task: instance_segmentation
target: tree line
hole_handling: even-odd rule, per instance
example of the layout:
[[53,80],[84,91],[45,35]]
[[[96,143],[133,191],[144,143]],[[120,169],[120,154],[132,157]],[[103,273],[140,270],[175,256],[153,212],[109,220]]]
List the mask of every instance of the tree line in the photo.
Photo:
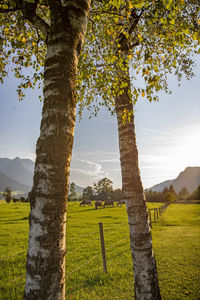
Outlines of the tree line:
[[196,190],[191,193],[189,193],[186,187],[183,187],[178,194],[175,190],[172,184],[171,186],[170,184],[169,188],[165,187],[162,192],[153,191],[151,190],[145,191],[146,201],[149,202],[169,202],[171,203],[176,201],[177,200],[200,200],[200,185],[198,186]]
[[[109,200],[115,201],[124,200],[124,196],[121,188],[113,189],[113,181],[106,177],[101,179],[96,183],[93,184],[93,186],[88,186],[83,189],[82,195],[78,195],[76,192],[76,185],[73,181],[70,185],[68,201],[75,201],[80,200],[78,201],[89,200],[94,201],[98,200],[103,201]],[[190,194],[185,186],[177,194],[172,184],[168,187],[164,187],[163,191],[161,192],[150,190],[145,191],[146,202],[169,202],[171,203],[177,200],[200,200],[200,184],[196,190],[191,193]]]
[[113,181],[110,179],[105,177],[101,179],[98,182],[93,184],[93,186],[88,186],[83,189],[82,195],[78,195],[76,192],[76,186],[74,182],[73,181],[70,185],[69,192],[68,201],[74,201],[79,200],[81,201],[86,200],[97,201],[95,200],[105,201],[110,200],[118,202],[120,200],[124,199],[124,196],[121,189],[120,188],[114,189],[113,186]]
[[29,201],[28,197],[25,198],[24,196],[20,196],[20,198],[18,195],[19,198],[15,198],[16,196],[14,198],[13,196],[13,192],[11,188],[10,187],[6,187],[4,191],[2,192],[0,192],[0,196],[1,194],[3,198],[6,202],[6,203],[17,202],[29,202]]

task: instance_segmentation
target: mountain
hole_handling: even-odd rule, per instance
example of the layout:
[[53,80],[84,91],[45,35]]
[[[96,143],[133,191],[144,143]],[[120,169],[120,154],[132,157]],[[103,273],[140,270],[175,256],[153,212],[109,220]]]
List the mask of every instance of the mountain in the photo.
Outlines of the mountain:
[[29,186],[22,184],[11,178],[2,173],[0,173],[0,192],[2,192],[7,188],[5,187],[10,187],[12,191],[20,191],[28,193],[31,189],[31,186]]
[[186,169],[177,176],[177,178],[170,180],[165,181],[155,185],[148,189],[149,190],[151,190],[159,192],[163,191],[164,187],[168,187],[167,188],[171,185],[173,185],[174,188],[177,193],[179,193],[182,188],[185,187],[186,187],[189,192],[191,193],[195,190],[197,189],[197,188],[200,184],[200,167],[187,167]]
[[173,180],[167,180],[165,181],[155,185],[148,189],[147,190],[157,191],[158,192],[162,192],[165,187],[169,188],[168,187],[172,184],[173,184]]
[[200,184],[200,167],[188,167],[182,172],[178,175],[178,176],[173,182],[174,189],[179,192],[183,187],[186,187],[190,193],[197,189],[197,188]]
[[9,177],[25,185],[32,186],[33,178],[34,162],[29,159],[21,159],[18,157],[14,158],[16,159],[0,158],[0,172]]
[[[22,159],[18,157],[17,157],[13,159],[4,158],[0,158],[0,191],[2,191],[8,186],[13,190],[30,191],[32,185],[33,179],[34,167],[34,163],[32,160],[28,159]],[[81,187],[76,185],[76,193],[79,195],[83,194],[82,193],[84,188]]]

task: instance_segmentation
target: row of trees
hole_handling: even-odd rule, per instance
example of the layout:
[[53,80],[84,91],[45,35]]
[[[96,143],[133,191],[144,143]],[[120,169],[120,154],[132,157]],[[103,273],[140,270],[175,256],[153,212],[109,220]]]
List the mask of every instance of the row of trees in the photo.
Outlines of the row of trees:
[[177,200],[200,200],[200,184],[198,187],[194,192],[190,193],[188,191],[186,187],[183,187],[178,194],[175,190],[172,184],[169,188],[165,187],[162,192],[159,192],[150,190],[145,192],[146,200],[149,202],[173,202]]
[[191,194],[185,195],[184,199],[189,200],[200,200],[200,184],[197,189],[193,192]]
[[11,203],[12,201],[15,202],[29,202],[28,196],[27,198],[26,198],[22,196],[19,198],[14,198],[13,196],[13,192],[11,188],[10,187],[6,187],[6,189],[2,192],[0,193],[7,203]]
[[[98,182],[93,184],[93,188],[92,186],[88,186],[84,189],[82,194],[79,198],[79,200],[99,200],[104,201],[110,199],[114,201],[118,201],[124,199],[124,197],[121,189],[113,189],[113,183],[110,179],[105,177],[105,178],[100,179]],[[73,181],[70,185],[69,197],[69,201],[73,201],[77,200],[78,196],[76,192],[76,186],[74,182]]]
[[[106,105],[117,117],[118,125],[120,158],[122,173],[122,189],[127,205],[127,210],[130,233],[130,244],[134,270],[135,300],[152,299],[157,300],[161,299],[149,225],[144,194],[139,170],[134,121],[134,105],[140,97],[145,97],[150,101],[158,100],[156,94],[161,90],[168,91],[167,73],[174,73],[180,80],[183,72],[189,79],[192,75],[193,59],[199,50],[199,0],[172,1],[106,0],[99,1],[81,0],[68,1],[64,0],[0,0],[0,26],[1,30],[0,49],[0,81],[5,77],[10,66],[16,77],[21,79],[18,91],[19,99],[23,97],[22,89],[36,85],[37,81],[42,79],[44,102],[39,138],[37,144],[33,187],[29,196],[31,205],[29,237],[25,299],[65,299],[66,214],[70,165],[76,116],[76,105],[79,99],[80,113],[84,106],[94,107],[95,114],[101,105]],[[135,86],[131,76],[135,79],[139,76],[143,78],[144,85],[140,87]],[[33,78],[30,77],[27,67],[34,68]]]
[[[110,199],[114,201],[118,201],[124,199],[124,196],[121,189],[113,189],[113,182],[109,179],[105,177],[101,179],[96,183],[93,184],[93,186],[87,186],[83,191],[82,195],[77,196],[76,190],[76,186],[73,181],[70,185],[69,201],[76,201],[77,199],[81,201],[84,200],[100,200],[104,201]],[[153,191],[151,190],[145,191],[146,202],[169,202],[171,203],[177,200],[200,200],[200,184],[194,192],[189,193],[186,187],[182,188],[178,194],[175,190],[172,184],[168,187],[165,187],[162,192]]]
[[8,187],[3,191],[5,192],[1,192],[1,194],[7,203],[10,203],[12,200],[12,195],[11,197],[12,193],[12,190]]

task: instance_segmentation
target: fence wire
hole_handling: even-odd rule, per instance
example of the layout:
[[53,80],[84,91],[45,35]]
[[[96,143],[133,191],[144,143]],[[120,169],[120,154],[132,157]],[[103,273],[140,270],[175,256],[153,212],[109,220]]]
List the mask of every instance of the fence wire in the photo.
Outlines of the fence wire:
[[70,238],[68,239],[67,237],[67,241],[78,240],[82,237],[85,237],[90,236],[96,233],[98,233],[98,231],[93,231],[95,232],[91,232],[81,235],[77,236],[79,237]]
[[81,268],[89,263],[97,257],[99,256],[99,252],[98,254],[94,256],[90,259],[81,265],[70,272],[66,274],[66,278],[67,277],[73,273],[81,269]]
[[12,255],[5,257],[0,257],[0,260],[7,260],[11,258],[13,258],[19,256],[23,254],[26,254],[27,252],[26,250],[25,252],[17,253],[19,254]]
[[[112,233],[118,232],[125,229],[124,227],[121,227],[121,225],[126,224],[128,225],[128,220],[125,221],[117,224],[116,224],[108,226],[104,225],[104,232],[106,232],[105,238],[109,237],[109,236],[114,234]],[[70,276],[72,274],[76,272],[84,267],[90,263],[98,257],[99,259],[101,256],[101,251],[98,251],[100,252],[93,256],[85,262],[66,274],[66,278]],[[86,233],[78,236],[79,237],[75,237],[67,239],[67,241],[80,241],[80,238],[85,237],[83,238],[90,236],[98,234],[100,232],[97,230],[95,231]],[[105,248],[107,252],[116,246],[119,245],[121,246],[127,242],[129,242],[129,237],[124,237],[126,238],[121,239],[115,243]],[[79,247],[71,250],[67,250],[66,252],[66,256],[67,256],[87,246],[93,244],[90,242],[86,242],[88,243],[85,243]],[[7,260],[11,258],[15,258],[16,257],[27,253],[27,251],[26,251],[19,253],[5,257],[0,257],[0,260]],[[23,274],[14,278],[14,279],[7,282],[6,281],[6,285],[14,282],[21,278],[25,277],[27,275]],[[159,208],[157,208],[160,212],[160,214],[164,212],[168,205],[165,204]],[[152,210],[155,211],[155,209],[149,209],[150,215]],[[100,238],[99,237],[94,240],[99,240],[100,242]]]

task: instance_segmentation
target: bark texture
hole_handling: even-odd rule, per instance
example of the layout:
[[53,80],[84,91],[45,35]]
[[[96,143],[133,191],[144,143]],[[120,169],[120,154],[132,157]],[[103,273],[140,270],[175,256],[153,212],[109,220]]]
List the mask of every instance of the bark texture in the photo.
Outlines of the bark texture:
[[121,80],[126,80],[128,85],[127,89],[125,89],[123,94],[117,97],[115,107],[117,116],[118,126],[120,157],[122,177],[122,189],[125,197],[127,209],[130,237],[130,244],[132,256],[134,273],[134,278],[135,300],[161,300],[155,259],[152,247],[152,240],[148,217],[147,207],[142,185],[138,163],[138,155],[135,132],[134,119],[133,115],[129,123],[128,119],[125,124],[123,123],[122,116],[125,110],[132,112],[133,108],[129,94],[130,86],[130,81],[127,76]]
[[87,26],[90,3],[90,0],[80,0],[76,1],[64,1],[63,3],[59,1],[51,1],[51,24],[47,38],[47,52],[44,71],[44,102],[40,132],[40,136],[37,143],[36,152],[37,156],[35,166],[33,187],[30,196],[31,211],[29,218],[29,240],[27,258],[27,271],[25,293],[25,299],[50,300],[65,299],[65,280],[66,224],[66,215],[69,172],[73,141],[75,121],[76,102],[75,89],[75,82],[77,70],[78,57],[80,52]]

